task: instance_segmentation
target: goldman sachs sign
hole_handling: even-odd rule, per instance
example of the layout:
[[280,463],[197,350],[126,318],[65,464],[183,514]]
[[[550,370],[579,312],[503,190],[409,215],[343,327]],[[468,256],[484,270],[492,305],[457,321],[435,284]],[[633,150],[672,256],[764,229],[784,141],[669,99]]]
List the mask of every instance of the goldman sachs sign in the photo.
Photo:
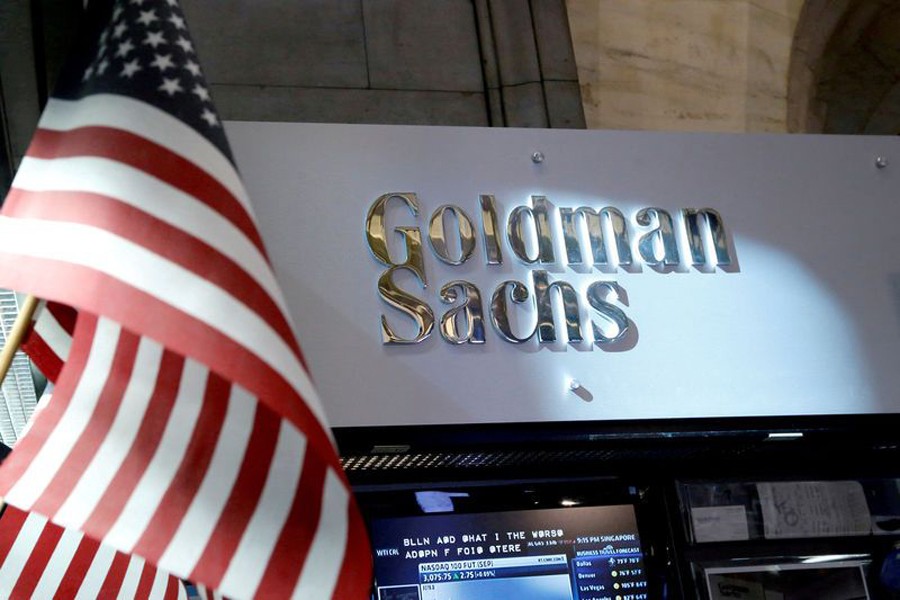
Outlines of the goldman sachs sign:
[[[333,426],[676,418],[745,415],[900,413],[900,234],[900,138],[837,136],[756,136],[232,122],[228,133],[310,368]],[[542,163],[531,160],[537,150],[546,157]],[[881,155],[889,166],[877,167]]]
[[[530,204],[512,207],[504,224],[499,221],[495,196],[482,193],[476,206],[477,222],[463,208],[449,203],[437,207],[425,222],[422,202],[415,192],[394,192],[381,195],[370,206],[364,225],[370,254],[386,267],[377,280],[378,296],[397,312],[393,316],[381,315],[381,331],[383,344],[418,344],[430,336],[438,322],[441,338],[452,344],[485,344],[487,319],[500,340],[517,345],[535,338],[539,343],[584,342],[582,306],[591,307],[586,328],[596,344],[615,344],[628,335],[630,319],[618,301],[624,290],[615,280],[600,279],[589,282],[581,295],[571,281],[551,276],[546,267],[563,263],[571,267],[590,265],[602,272],[633,270],[638,263],[658,271],[673,272],[688,265],[702,269],[730,269],[735,263],[722,215],[710,208],[683,208],[675,215],[661,208],[640,208],[629,218],[615,206],[556,207],[546,196],[531,195]],[[441,283],[436,296],[442,305],[451,305],[438,317],[435,305],[422,293],[430,288],[426,256],[455,267],[476,259],[479,238],[483,247],[484,269],[501,266],[506,255],[531,268],[529,280],[504,279],[486,291],[462,277]],[[388,203],[401,204],[418,222],[414,225],[391,226],[386,217]],[[516,331],[510,318],[510,304],[529,307],[534,325]],[[398,335],[390,322],[399,317],[415,324],[413,336]],[[403,270],[412,275],[420,290],[401,289],[394,279]],[[387,243],[392,230],[402,241],[403,257],[392,257]],[[677,240],[684,240],[690,256],[683,257]],[[565,325],[565,339],[557,331],[556,318]],[[563,256],[557,256],[556,246],[564,248]],[[423,237],[427,237],[430,254],[424,247]],[[552,301],[556,293],[562,302]]]

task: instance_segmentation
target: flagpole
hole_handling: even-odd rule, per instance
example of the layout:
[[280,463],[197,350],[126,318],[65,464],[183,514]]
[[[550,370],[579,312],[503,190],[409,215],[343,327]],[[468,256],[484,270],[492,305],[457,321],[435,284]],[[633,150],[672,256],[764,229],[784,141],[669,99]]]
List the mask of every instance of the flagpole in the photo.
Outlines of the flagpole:
[[[28,294],[26,297],[20,309],[16,319],[3,347],[0,351],[0,385],[4,381],[11,365],[15,354],[19,348],[25,335],[31,324],[35,312],[39,303],[39,299],[36,296]],[[0,517],[5,513],[6,505],[5,498],[0,497]]]
[[0,352],[0,384],[4,380],[11,365],[15,353],[20,346],[25,335],[28,330],[40,299],[33,295],[28,295],[22,305],[4,346]]

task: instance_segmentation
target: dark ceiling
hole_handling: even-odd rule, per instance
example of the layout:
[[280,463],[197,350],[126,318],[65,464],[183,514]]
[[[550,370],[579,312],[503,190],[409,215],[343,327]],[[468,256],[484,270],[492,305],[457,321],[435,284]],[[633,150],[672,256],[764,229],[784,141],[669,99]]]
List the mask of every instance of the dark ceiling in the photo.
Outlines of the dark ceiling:
[[826,105],[823,132],[853,134],[900,134],[900,2],[862,2],[846,15],[843,25],[826,49],[816,92],[818,101]]

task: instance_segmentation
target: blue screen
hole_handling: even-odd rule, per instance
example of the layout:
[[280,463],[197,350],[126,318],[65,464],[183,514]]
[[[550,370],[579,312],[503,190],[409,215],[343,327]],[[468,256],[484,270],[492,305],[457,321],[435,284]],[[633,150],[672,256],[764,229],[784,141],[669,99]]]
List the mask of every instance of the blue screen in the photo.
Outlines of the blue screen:
[[615,505],[510,511],[493,513],[429,515],[371,520],[370,531],[375,556],[376,600],[647,600],[647,583],[634,509],[631,505]]

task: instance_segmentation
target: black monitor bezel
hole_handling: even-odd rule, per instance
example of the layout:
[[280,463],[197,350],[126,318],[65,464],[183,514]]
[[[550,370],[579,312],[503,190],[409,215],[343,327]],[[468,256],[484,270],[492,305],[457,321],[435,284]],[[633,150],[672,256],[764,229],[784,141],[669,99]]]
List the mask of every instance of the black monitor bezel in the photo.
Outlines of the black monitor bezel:
[[[662,597],[667,577],[665,556],[669,553],[670,537],[664,510],[650,497],[647,486],[614,478],[548,478],[521,480],[477,481],[366,486],[359,486],[354,491],[367,526],[375,519],[414,517],[446,516],[452,514],[479,514],[550,509],[569,510],[587,506],[603,506],[626,505],[633,506],[648,585],[647,598]],[[425,513],[415,500],[415,492],[424,490],[471,494],[468,498],[454,498],[454,512]],[[375,590],[373,581],[373,599]]]

